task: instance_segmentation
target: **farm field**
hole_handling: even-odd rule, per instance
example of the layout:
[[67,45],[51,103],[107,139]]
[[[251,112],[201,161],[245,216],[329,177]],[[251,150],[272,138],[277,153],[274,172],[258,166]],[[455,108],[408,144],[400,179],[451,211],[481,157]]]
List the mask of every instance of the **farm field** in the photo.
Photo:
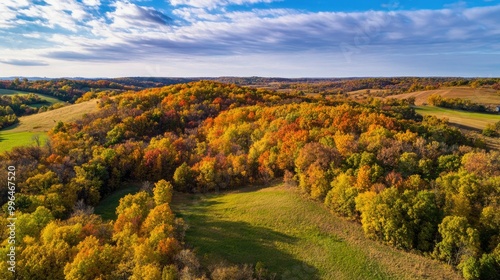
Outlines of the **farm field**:
[[363,99],[368,97],[373,94],[384,94],[388,91],[387,90],[379,89],[362,89],[360,90],[351,91],[347,92],[347,93],[349,97],[357,99]]
[[422,105],[427,102],[428,97],[433,94],[438,94],[445,98],[457,98],[468,99],[476,103],[488,105],[500,105],[500,94],[496,90],[488,88],[478,88],[476,89],[468,87],[451,87],[447,88],[432,90],[420,91],[397,95],[390,96],[387,98],[394,98],[401,99],[413,97],[415,98],[415,105]]
[[471,112],[462,111],[443,108],[431,106],[416,106],[416,112],[422,115],[433,115],[440,118],[448,118],[449,122],[452,124],[475,130],[481,130],[485,128],[487,124],[492,124],[496,122],[500,121],[500,115]]
[[[40,107],[43,105],[51,105],[57,103],[64,102],[52,96],[36,93],[32,93],[38,95],[41,99],[47,102],[46,104],[33,104],[29,106],[36,107]],[[29,92],[15,90],[1,89],[0,89],[0,95],[17,95],[15,94],[23,95],[27,95],[31,93]]]
[[36,114],[25,116],[19,118],[19,123],[13,126],[0,130],[0,152],[7,151],[17,146],[29,145],[33,142],[32,137],[39,134],[42,139],[46,139],[46,134],[58,121],[69,122],[74,121],[82,117],[82,115],[93,112],[97,110],[96,101],[94,100],[89,101],[63,107],[58,109]]
[[450,267],[419,255],[403,252],[368,239],[364,235],[360,225],[336,217],[319,204],[301,197],[295,189],[281,185],[260,189],[253,187],[226,194],[204,196],[175,193],[172,206],[175,212],[183,218],[189,226],[186,236],[186,242],[194,247],[198,254],[207,265],[224,259],[233,263],[245,263],[254,264],[261,261],[267,267],[270,273],[276,273],[276,279],[462,279]]

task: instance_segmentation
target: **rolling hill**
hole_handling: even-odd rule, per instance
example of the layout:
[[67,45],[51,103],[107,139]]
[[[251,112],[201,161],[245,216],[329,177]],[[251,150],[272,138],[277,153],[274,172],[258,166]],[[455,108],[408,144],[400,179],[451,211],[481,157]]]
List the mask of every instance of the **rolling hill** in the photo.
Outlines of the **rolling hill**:
[[[35,107],[39,107],[43,105],[51,105],[57,103],[63,102],[63,101],[54,97],[47,95],[36,93],[32,93],[37,95],[44,101],[46,101],[42,104],[33,104],[29,106]],[[0,89],[0,95],[27,95],[31,93],[31,92],[20,91],[16,90],[2,89]]]
[[431,106],[419,106],[415,108],[418,114],[425,115],[433,115],[440,118],[447,118],[450,124],[456,125],[460,127],[466,128],[479,131],[485,128],[487,124],[493,124],[500,121],[500,115],[481,113],[456,110]]
[[366,238],[358,224],[344,220],[333,215],[319,204],[301,197],[295,188],[278,184],[265,188],[248,187],[238,191],[216,195],[205,195],[175,194],[172,207],[190,225],[185,240],[198,251],[208,265],[224,260],[237,264],[262,262],[271,274],[275,273],[277,279],[462,279],[451,267],[419,255],[401,251]]
[[34,143],[33,139],[37,134],[42,140],[46,138],[46,134],[58,121],[71,122],[81,118],[84,114],[93,112],[97,110],[97,100],[91,100],[89,101],[67,106],[57,109],[37,114],[25,116],[19,118],[19,123],[13,126],[0,130],[0,152],[7,151],[17,146],[28,145]]
[[447,88],[432,90],[420,91],[396,95],[390,96],[390,98],[394,98],[401,99],[413,97],[416,99],[415,102],[416,105],[422,105],[427,103],[427,99],[430,95],[434,94],[438,94],[446,98],[456,98],[469,99],[474,102],[486,105],[500,105],[500,94],[496,90],[488,88],[476,88],[476,89],[468,87],[451,87]]

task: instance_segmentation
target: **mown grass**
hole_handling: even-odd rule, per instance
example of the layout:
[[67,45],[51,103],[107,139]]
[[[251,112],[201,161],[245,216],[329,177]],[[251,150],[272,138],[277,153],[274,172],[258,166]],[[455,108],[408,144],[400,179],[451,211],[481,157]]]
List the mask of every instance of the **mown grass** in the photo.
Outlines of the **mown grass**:
[[495,114],[491,114],[472,112],[442,108],[433,106],[416,106],[416,112],[422,115],[433,115],[440,118],[447,118],[451,124],[457,125],[476,130],[483,130],[487,124],[492,124],[496,122],[500,121],[500,115]]
[[234,263],[251,263],[263,262],[271,273],[276,273],[278,279],[461,279],[458,275],[448,266],[415,254],[399,251],[391,247],[366,239],[359,224],[338,218],[328,212],[322,205],[301,197],[294,189],[281,186],[275,186],[261,189],[249,188],[237,192],[210,196],[175,194],[172,207],[177,214],[185,219],[189,227],[186,237],[186,242],[195,248],[206,266],[224,260]]
[[138,192],[139,188],[137,185],[132,184],[120,189],[106,197],[104,197],[94,209],[94,213],[101,216],[104,220],[112,220],[116,219],[116,209],[119,204],[120,199],[128,194],[134,194]]
[[0,130],[0,152],[9,151],[14,147],[28,145],[32,143],[32,137],[39,134],[42,139],[47,139],[47,132],[55,126],[60,121],[67,122],[71,122],[81,118],[86,114],[92,113],[98,110],[96,100],[91,100],[89,101],[67,106],[46,112],[25,116],[19,118],[19,123],[9,127]]
[[98,110],[96,100],[92,100],[63,107],[53,110],[36,114],[25,116],[19,118],[19,123],[13,126],[6,128],[1,131],[22,132],[47,132],[55,126],[59,121],[70,122],[80,119],[86,114],[92,113]]
[[[45,101],[45,103],[43,104],[32,104],[29,106],[36,107],[41,107],[43,105],[51,105],[56,103],[63,102],[61,100],[51,96],[37,93],[32,93],[38,95],[41,99]],[[17,95],[15,94],[22,95],[27,95],[31,93],[29,92],[15,90],[1,89],[0,89],[0,95]]]
[[4,131],[0,131],[0,153],[11,150],[12,148],[20,146],[35,145],[34,137],[39,136],[40,144],[44,144],[47,139],[47,134],[39,132],[18,132]]
[[499,91],[495,90],[491,88],[482,88],[460,87],[450,87],[433,90],[427,90],[408,93],[390,96],[387,98],[404,98],[415,97],[415,105],[424,105],[424,103],[428,103],[427,99],[430,95],[435,94],[440,95],[445,98],[457,98],[468,99],[472,101],[480,104],[491,105],[500,105],[500,96]]

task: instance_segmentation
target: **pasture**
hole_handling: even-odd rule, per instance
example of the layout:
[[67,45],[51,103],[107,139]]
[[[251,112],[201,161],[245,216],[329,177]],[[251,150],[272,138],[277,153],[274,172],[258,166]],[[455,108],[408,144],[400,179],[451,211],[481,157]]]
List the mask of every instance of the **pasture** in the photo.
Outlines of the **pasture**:
[[366,238],[359,224],[339,218],[331,214],[320,204],[301,197],[294,188],[277,185],[266,188],[251,187],[225,194],[209,195],[175,194],[173,200],[173,211],[184,219],[189,226],[186,236],[186,242],[195,249],[206,266],[225,260],[231,263],[244,264],[263,263],[270,273],[275,273],[277,279],[462,279],[450,267],[422,256],[397,250]]
[[433,115],[440,118],[447,118],[451,124],[470,129],[477,130],[483,130],[487,124],[492,124],[500,121],[500,115],[496,114],[491,114],[472,112],[443,108],[431,106],[416,106],[416,112],[422,115]]
[[434,94],[438,94],[445,98],[457,98],[468,99],[476,103],[493,106],[494,105],[500,105],[500,93],[494,89],[486,88],[455,87],[451,87],[449,88],[445,88],[433,90],[420,91],[396,95],[390,96],[387,98],[396,98],[400,99],[414,97],[416,105],[422,105],[427,103],[427,99],[430,95]]
[[42,144],[48,139],[46,133],[36,132],[13,132],[1,130],[0,133],[0,152],[8,151],[15,147],[31,145],[36,144],[35,138],[39,138],[39,143]]
[[[36,93],[32,93],[36,95],[37,95],[44,101],[46,102],[37,104],[32,104],[29,106],[36,107],[40,107],[44,105],[49,105],[49,106],[53,104],[62,102],[64,102],[52,96]],[[30,94],[30,92],[20,91],[16,90],[0,89],[0,95],[26,95]]]
[[80,103],[41,113],[25,116],[19,118],[19,123],[7,128],[0,130],[0,152],[11,150],[14,147],[28,145],[32,143],[32,137],[39,134],[42,139],[47,139],[47,132],[55,126],[59,121],[68,122],[72,122],[80,118],[85,114],[91,113],[97,111],[97,100],[91,100],[89,101]]

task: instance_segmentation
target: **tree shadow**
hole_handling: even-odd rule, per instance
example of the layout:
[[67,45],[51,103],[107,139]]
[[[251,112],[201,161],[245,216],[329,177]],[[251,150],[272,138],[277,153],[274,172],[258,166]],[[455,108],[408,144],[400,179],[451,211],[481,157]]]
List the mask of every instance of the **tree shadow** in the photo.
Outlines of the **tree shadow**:
[[478,132],[482,132],[482,130],[481,129],[470,126],[456,122],[449,121],[449,125],[450,124],[459,128],[460,129],[465,130]]
[[309,279],[314,280],[319,278],[317,269],[297,259],[292,255],[279,248],[279,244],[292,244],[298,242],[297,238],[266,228],[253,225],[249,223],[240,221],[233,221],[215,220],[205,215],[188,214],[183,217],[190,226],[186,233],[186,240],[189,245],[193,246],[197,253],[202,259],[205,265],[212,265],[222,261],[229,262],[235,264],[250,264],[254,265],[258,262],[262,262],[271,274],[276,274],[276,279]]
[[13,130],[14,129],[18,127],[19,125],[20,127],[20,122],[18,122],[2,129],[1,130],[2,132],[7,131]]

